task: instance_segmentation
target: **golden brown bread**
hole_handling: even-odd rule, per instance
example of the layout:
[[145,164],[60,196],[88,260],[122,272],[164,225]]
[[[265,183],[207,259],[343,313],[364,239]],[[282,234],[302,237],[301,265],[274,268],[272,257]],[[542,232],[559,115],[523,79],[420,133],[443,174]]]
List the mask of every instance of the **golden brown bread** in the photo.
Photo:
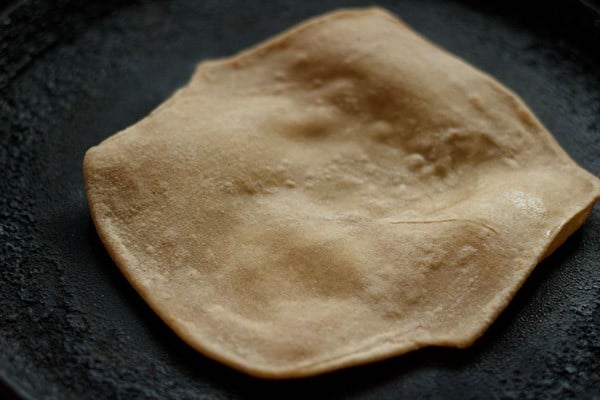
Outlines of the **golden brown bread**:
[[380,9],[339,11],[312,20],[232,58],[201,63],[187,86],[181,89],[144,119],[87,151],[84,163],[85,182],[92,215],[103,243],[128,280],[164,321],[192,348],[254,376],[277,378],[305,376],[388,357],[429,345],[465,347],[478,338],[502,310],[535,266],[582,224],[600,195],[600,182],[573,162],[518,97],[485,74],[429,43],[393,16]]

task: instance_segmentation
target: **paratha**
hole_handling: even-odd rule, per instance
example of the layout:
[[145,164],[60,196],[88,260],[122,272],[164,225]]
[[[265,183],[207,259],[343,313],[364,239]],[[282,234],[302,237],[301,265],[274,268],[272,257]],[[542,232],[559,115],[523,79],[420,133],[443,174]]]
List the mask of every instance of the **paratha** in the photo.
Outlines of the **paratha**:
[[84,176],[91,213],[99,235],[115,263],[153,310],[190,346],[204,354],[254,376],[276,378],[306,376],[382,359],[430,345],[465,347],[481,336],[507,304],[538,262],[548,255],[582,224],[600,195],[600,181],[574,163],[516,94],[482,72],[432,44],[385,10],[371,8],[333,12],[309,21],[233,57],[200,63],[189,83],[142,120],[90,149],[84,158]]

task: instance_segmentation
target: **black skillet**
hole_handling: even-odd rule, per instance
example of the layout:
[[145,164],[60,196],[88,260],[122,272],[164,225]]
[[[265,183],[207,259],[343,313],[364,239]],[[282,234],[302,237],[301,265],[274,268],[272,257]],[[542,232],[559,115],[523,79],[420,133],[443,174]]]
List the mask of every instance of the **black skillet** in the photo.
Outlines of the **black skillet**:
[[[265,381],[249,378],[191,351],[157,318],[129,286],[105,252],[91,223],[82,185],[81,164],[85,149],[141,118],[187,80],[197,60],[231,54],[311,16],[342,6],[368,5],[362,2],[273,0],[268,2],[216,1],[138,2],[126,5],[117,0],[100,3],[66,0],[12,3],[5,7],[0,26],[0,333],[0,397],[32,399],[111,398],[150,398],[154,399],[299,398],[596,398],[600,397],[600,209],[596,208],[587,222],[563,247],[538,267],[506,311],[479,342],[467,350],[431,348],[375,364],[296,381]],[[600,17],[596,1],[498,2],[427,1],[381,2],[424,35],[490,73],[520,94],[578,163],[600,176]]]

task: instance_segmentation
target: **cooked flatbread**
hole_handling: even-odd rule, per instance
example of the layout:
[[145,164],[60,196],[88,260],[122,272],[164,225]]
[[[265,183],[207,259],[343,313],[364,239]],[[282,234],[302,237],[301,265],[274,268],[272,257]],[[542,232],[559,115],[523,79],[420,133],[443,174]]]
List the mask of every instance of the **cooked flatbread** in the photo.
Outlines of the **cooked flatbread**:
[[600,196],[600,181],[576,165],[516,95],[483,73],[425,40],[388,12],[378,9],[338,11],[312,20],[232,58],[200,63],[189,83],[141,121],[88,150],[84,163],[85,182],[92,216],[104,245],[122,272],[152,308],[191,348],[251,375],[273,378],[305,376],[390,357],[429,345],[464,347],[476,341],[504,308],[535,266],[581,225]]

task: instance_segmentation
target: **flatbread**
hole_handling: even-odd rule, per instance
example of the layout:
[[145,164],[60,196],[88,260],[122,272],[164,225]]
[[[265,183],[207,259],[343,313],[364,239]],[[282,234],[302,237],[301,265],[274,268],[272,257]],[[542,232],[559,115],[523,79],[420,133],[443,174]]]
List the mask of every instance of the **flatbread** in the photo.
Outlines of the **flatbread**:
[[234,368],[259,377],[282,378],[305,376],[390,357],[429,345],[466,347],[479,337],[505,307],[534,267],[581,225],[600,196],[600,181],[576,165],[517,96],[487,75],[425,40],[384,9],[338,11],[312,20],[232,58],[200,63],[189,83],[142,120],[87,151],[84,163],[85,182],[92,216],[104,245],[122,272],[155,312],[191,347]]

